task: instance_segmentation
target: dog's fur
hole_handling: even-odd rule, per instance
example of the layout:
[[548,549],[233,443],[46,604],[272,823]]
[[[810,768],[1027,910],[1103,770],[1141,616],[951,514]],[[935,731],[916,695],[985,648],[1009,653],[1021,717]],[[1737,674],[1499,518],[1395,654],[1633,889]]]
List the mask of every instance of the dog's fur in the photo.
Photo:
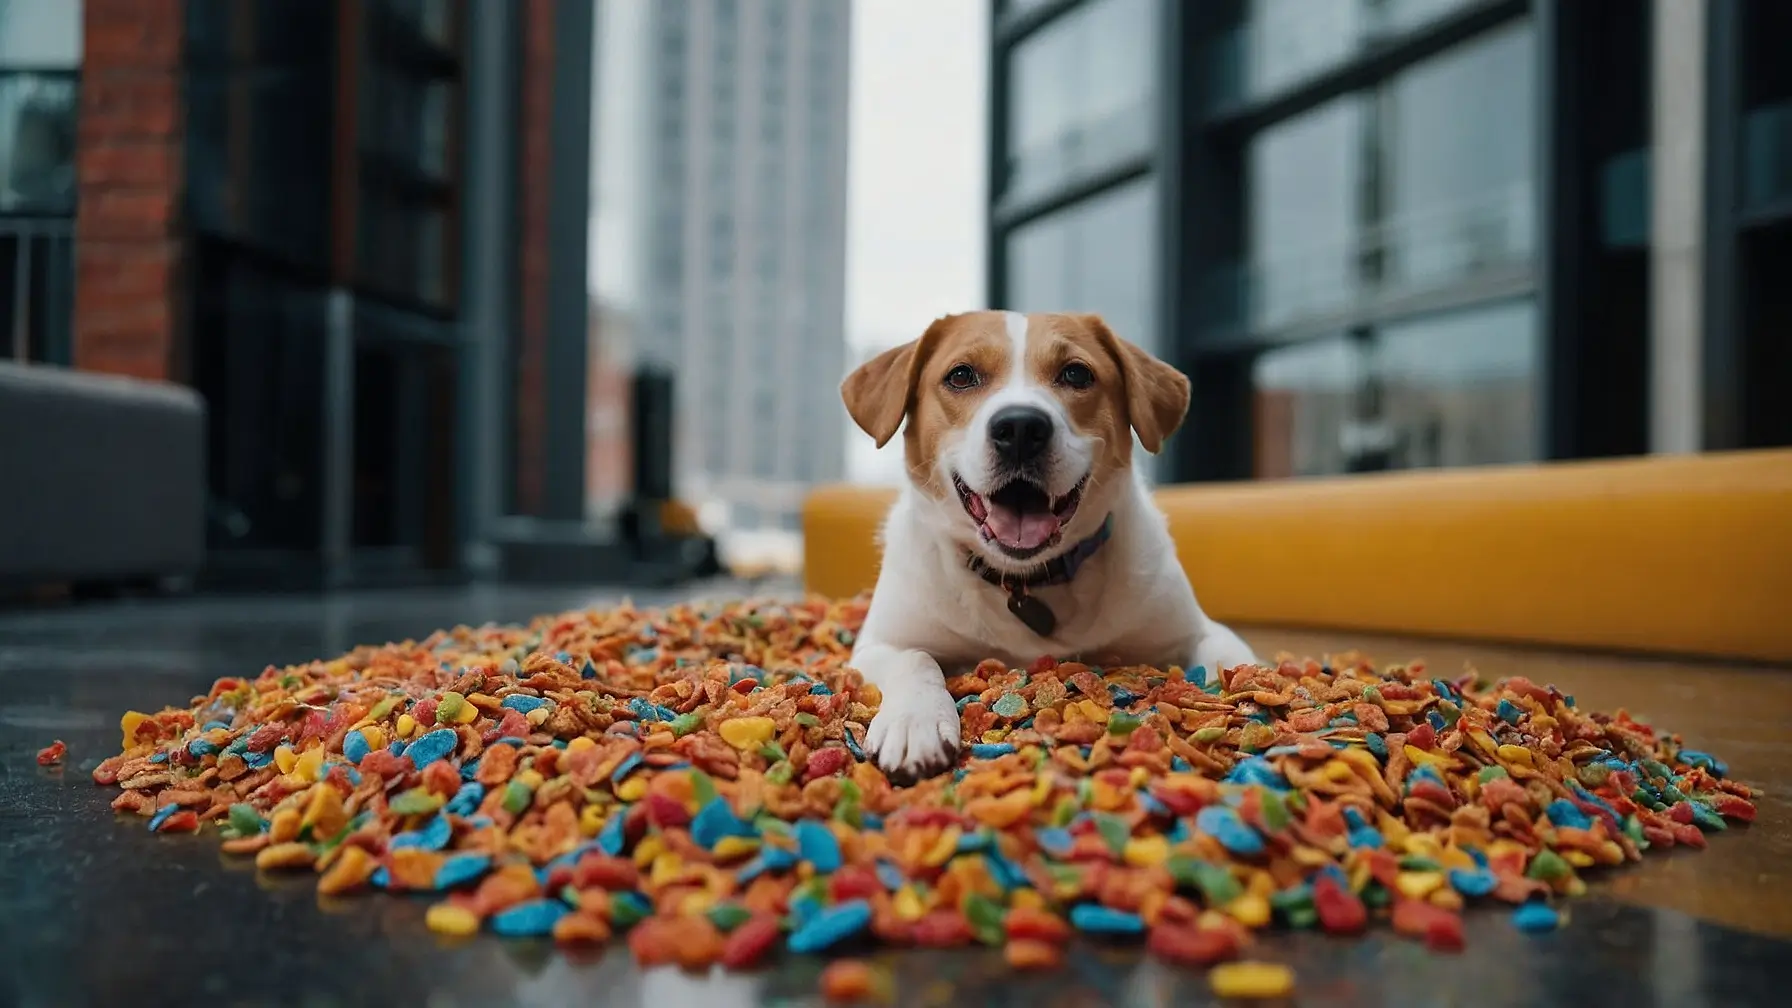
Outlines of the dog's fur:
[[[883,565],[851,662],[882,692],[882,706],[870,728],[866,745],[884,771],[899,780],[930,776],[950,767],[960,747],[959,717],[943,679],[992,656],[1021,668],[1043,655],[1113,664],[1224,668],[1257,661],[1243,640],[1199,609],[1166,527],[1132,462],[1133,433],[1147,451],[1156,452],[1187,411],[1190,383],[1173,368],[1113,334],[1097,315],[989,312],[954,315],[937,320],[919,339],[886,352],[854,371],[841,388],[852,419],[882,447],[902,429],[908,479],[883,528]],[[1026,475],[1055,506],[1056,534],[1042,544],[1039,524],[1023,535],[1015,518],[1000,524],[1014,542],[1004,547],[988,498],[1016,476],[1012,457],[1004,461],[991,443],[990,420],[999,409],[1017,405],[1039,408],[1053,420],[1050,440]],[[1008,595],[969,568],[971,554],[996,571],[1023,575],[1095,534],[1111,515],[1111,538],[1081,565],[1070,582],[1032,591],[1057,614],[1053,636],[1042,638],[1008,610]],[[970,366],[977,381],[959,389],[967,373],[959,367]]]

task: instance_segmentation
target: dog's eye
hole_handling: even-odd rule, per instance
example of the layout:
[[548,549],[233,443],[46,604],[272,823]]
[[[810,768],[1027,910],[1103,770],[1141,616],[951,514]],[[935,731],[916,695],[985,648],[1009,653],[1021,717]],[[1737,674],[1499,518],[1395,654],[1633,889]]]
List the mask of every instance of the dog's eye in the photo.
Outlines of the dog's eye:
[[1058,376],[1058,382],[1074,389],[1085,389],[1094,384],[1095,377],[1092,371],[1086,364],[1078,363],[1070,363],[1063,367]]
[[975,369],[969,365],[960,363],[956,365],[948,371],[945,377],[945,385],[955,390],[966,390],[979,384],[979,377]]

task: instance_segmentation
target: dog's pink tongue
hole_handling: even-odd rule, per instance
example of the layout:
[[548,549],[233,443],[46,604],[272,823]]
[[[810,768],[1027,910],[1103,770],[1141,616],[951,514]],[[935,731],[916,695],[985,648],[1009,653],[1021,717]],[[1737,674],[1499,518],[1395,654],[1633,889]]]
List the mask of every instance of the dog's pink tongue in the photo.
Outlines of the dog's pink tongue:
[[1001,505],[990,503],[988,515],[985,524],[999,542],[1012,549],[1034,549],[1044,544],[1058,531],[1059,521],[1052,513],[1043,511],[1023,513]]

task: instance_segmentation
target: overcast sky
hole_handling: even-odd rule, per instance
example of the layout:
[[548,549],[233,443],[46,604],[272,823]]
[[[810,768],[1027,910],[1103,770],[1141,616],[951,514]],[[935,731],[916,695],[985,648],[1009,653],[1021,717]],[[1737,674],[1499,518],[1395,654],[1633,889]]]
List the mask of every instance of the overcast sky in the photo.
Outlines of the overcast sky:
[[[988,31],[988,4],[982,0],[853,0],[847,288],[848,364],[865,353],[915,338],[937,315],[983,306],[985,294],[984,273]],[[899,443],[879,452],[856,427],[848,433],[847,476],[858,481],[892,482],[901,477]]]

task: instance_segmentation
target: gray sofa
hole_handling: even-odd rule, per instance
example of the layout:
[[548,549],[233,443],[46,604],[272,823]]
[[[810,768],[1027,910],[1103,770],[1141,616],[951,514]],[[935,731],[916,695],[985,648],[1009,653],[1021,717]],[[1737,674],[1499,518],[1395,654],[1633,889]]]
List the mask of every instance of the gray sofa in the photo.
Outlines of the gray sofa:
[[0,361],[0,586],[15,588],[46,584],[142,583],[194,575],[203,561],[205,541],[205,406],[200,396],[183,386]]

